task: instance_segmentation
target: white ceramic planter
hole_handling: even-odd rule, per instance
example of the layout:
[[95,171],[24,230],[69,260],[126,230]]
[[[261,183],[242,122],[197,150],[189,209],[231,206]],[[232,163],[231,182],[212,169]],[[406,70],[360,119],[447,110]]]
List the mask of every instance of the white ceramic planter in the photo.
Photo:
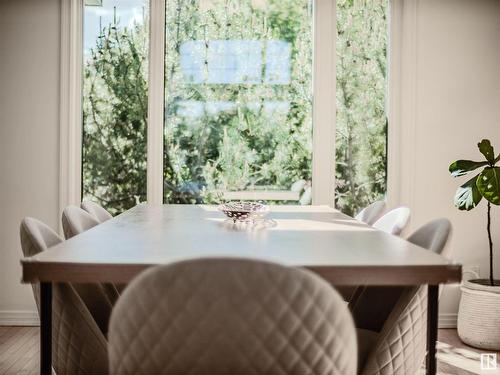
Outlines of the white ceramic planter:
[[488,286],[475,283],[469,281],[465,281],[461,288],[462,293],[459,308],[457,327],[458,334],[461,340],[468,345],[483,349],[500,351],[500,286]]

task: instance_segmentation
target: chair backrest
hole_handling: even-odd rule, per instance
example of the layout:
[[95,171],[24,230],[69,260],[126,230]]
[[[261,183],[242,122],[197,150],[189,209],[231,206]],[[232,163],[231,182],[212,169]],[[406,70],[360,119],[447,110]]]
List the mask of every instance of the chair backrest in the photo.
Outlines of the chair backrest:
[[386,201],[377,201],[372,203],[360,211],[355,217],[356,220],[363,222],[369,225],[373,225],[382,215],[386,208]]
[[[113,217],[106,210],[96,203],[89,201],[85,201],[81,203],[81,208],[70,206],[64,210],[62,219],[63,225],[63,230],[67,239],[83,232]],[[116,285],[108,283],[102,283],[99,291],[91,291],[92,294],[104,294],[106,298],[105,305],[111,308],[118,298],[120,293]],[[110,313],[107,308],[102,311],[97,305],[90,308],[92,313],[99,311],[99,314],[103,319],[96,317],[99,325],[106,324],[105,332],[107,332],[107,324]],[[76,286],[77,290],[85,301],[87,300],[82,291],[80,286]],[[85,288],[86,292],[90,288]],[[90,294],[88,297],[91,298]]]
[[401,295],[378,336],[361,372],[362,375],[369,375],[392,374],[396,375],[417,374],[422,364],[426,351],[426,334],[427,290],[426,286],[401,288]]
[[356,373],[356,339],[352,318],[338,293],[325,281],[308,271],[257,261],[237,259],[198,259],[156,267],[144,272],[129,285],[113,310],[109,333],[110,374],[156,374],[160,373],[179,374],[217,375],[300,374],[308,373],[350,375]]
[[69,206],[64,209],[62,216],[62,221],[63,231],[66,239],[68,239],[86,231],[99,224],[99,221],[87,212],[80,208],[75,206]]
[[[62,238],[48,226],[42,222],[36,219],[30,217],[26,217],[21,221],[20,230],[20,236],[21,246],[24,257],[31,257],[59,243],[63,242]],[[40,309],[39,292],[39,283],[33,283],[32,287],[35,300],[38,310]]]
[[422,247],[442,255],[447,258],[449,257],[449,250],[446,246],[449,237],[451,233],[452,227],[451,222],[445,218],[437,219],[430,222],[421,227],[408,237],[408,241]]
[[87,212],[91,215],[101,223],[105,222],[113,217],[108,211],[98,204],[94,202],[90,201],[83,201],[81,204],[81,208]]
[[[94,320],[91,314],[82,300],[72,286],[68,284],[56,283],[53,287],[53,299],[52,310],[53,332],[52,338],[53,350],[53,368],[58,375],[87,374],[97,375],[102,374],[107,374],[108,370],[107,349],[106,339]],[[22,250],[25,257],[33,256],[63,241],[52,229],[40,221],[32,218],[27,217],[22,220],[20,227],[20,234]],[[32,285],[37,306],[39,310],[39,283]]]
[[394,209],[385,214],[373,224],[373,227],[393,235],[399,235],[404,230],[408,223],[410,218],[410,209],[406,207],[401,207]]
[[[114,287],[106,284],[79,284],[73,285],[76,291],[93,317],[96,323],[103,333],[107,333],[109,319],[113,305],[118,297]],[[54,231],[36,219],[26,218],[21,225],[21,241],[24,253],[33,255],[63,241]],[[98,224],[97,220],[78,207],[70,206],[63,211],[62,219],[63,230],[67,239],[72,237],[77,234]],[[34,284],[33,289],[37,306],[39,306],[39,293],[38,284]]]
[[[106,284],[86,283],[84,284],[75,284],[74,287],[78,294],[82,299],[92,315],[97,324],[103,333],[107,334],[109,321],[112,308],[119,296],[117,289],[113,284]],[[66,239],[73,237],[100,224],[92,215],[80,208],[75,206],[69,206],[64,209],[62,216],[62,223],[63,229]]]
[[[362,375],[372,375],[388,373],[395,374],[416,374],[421,367],[426,351],[427,289],[426,285],[418,287],[394,288],[387,294],[391,302],[399,293],[399,297],[381,330],[376,343],[371,352],[362,371]],[[408,241],[441,255],[448,257],[452,254],[442,252],[445,248],[451,232],[451,223],[446,219],[438,219],[428,223],[416,231],[409,237]],[[370,315],[374,308],[373,303],[370,307]],[[371,299],[384,300],[380,297]]]
[[63,242],[63,239],[54,231],[50,227],[38,220],[30,217],[26,217],[21,221],[20,230],[21,245],[24,257],[28,257],[33,256],[53,246]]
[[82,299],[71,284],[57,283],[53,285],[53,295],[52,314],[53,326],[52,337],[53,351],[52,364],[56,374],[61,375],[87,374],[92,375],[106,375],[109,371],[108,361],[107,342],[105,337],[93,318]]

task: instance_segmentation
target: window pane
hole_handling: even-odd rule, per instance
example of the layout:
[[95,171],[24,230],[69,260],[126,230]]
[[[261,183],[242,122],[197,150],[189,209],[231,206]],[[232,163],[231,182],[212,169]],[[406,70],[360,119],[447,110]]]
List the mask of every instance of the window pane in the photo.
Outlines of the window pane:
[[101,204],[113,213],[121,212],[146,199],[146,164],[147,146],[146,123],[147,118],[148,34],[148,0],[103,0],[86,3],[84,16],[83,138],[82,173],[82,194],[84,199],[91,199]]
[[265,200],[271,203],[310,203],[312,140],[312,99],[311,84],[312,62],[312,8],[310,0],[167,0],[166,11],[165,105],[164,201],[170,203],[215,203],[223,196],[227,199],[252,199]]
[[336,146],[336,206],[347,214],[354,214],[363,207],[376,200],[383,199],[386,191],[386,159],[387,119],[386,114],[387,42],[387,0],[369,0],[363,1],[337,0],[337,103]]

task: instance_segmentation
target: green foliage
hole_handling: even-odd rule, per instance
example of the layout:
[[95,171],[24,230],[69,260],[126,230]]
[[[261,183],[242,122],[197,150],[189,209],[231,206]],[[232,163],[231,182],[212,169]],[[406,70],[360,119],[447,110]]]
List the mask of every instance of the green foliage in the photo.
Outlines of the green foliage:
[[500,167],[495,166],[500,160],[500,153],[495,159],[495,154],[494,149],[489,140],[484,139],[477,145],[480,152],[487,161],[481,161],[459,160],[452,163],[449,168],[450,173],[454,177],[462,176],[480,167],[484,167],[480,173],[459,187],[455,195],[455,206],[460,210],[470,211],[477,206],[484,196],[487,202],[487,229],[489,242],[490,260],[490,270],[489,281],[491,286],[495,285],[493,277],[493,245],[491,231],[491,204],[500,205]]
[[[312,110],[311,85],[312,50],[311,11],[308,0],[270,0],[263,2],[253,0],[197,1],[174,0],[167,3],[166,66],[166,112],[164,173],[166,202],[177,203],[212,202],[216,191],[252,189],[266,186],[288,190],[295,181],[302,179],[311,180],[312,133]],[[239,82],[229,84],[193,83],[186,79],[182,70],[180,52],[183,42],[191,40],[203,41],[207,51],[211,43],[220,39],[261,41],[263,62],[266,58],[266,40],[283,40],[291,43],[291,64],[292,68],[290,84],[270,84],[263,81],[267,67],[263,66],[259,84]],[[204,108],[202,116],[195,117],[179,113],[179,106],[189,100],[202,104],[213,102],[232,103],[231,108],[213,113]],[[289,102],[289,111],[266,111],[266,106],[273,102]],[[218,68],[209,65],[208,56],[204,62],[208,69]]]
[[[166,26],[164,162],[164,201],[170,203],[215,202],[216,191],[267,188],[289,189],[296,180],[312,181],[312,6],[309,0],[172,0],[167,2]],[[84,86],[83,193],[85,197],[96,200],[113,212],[120,212],[146,199],[146,163],[148,22],[147,18],[131,28],[122,27],[117,20],[103,29],[97,43],[86,58]],[[352,214],[386,193],[386,142],[387,122],[385,114],[387,19],[387,0],[337,0],[338,55],[337,74],[336,204],[342,211]],[[291,78],[289,84],[251,83],[212,84],[189,81],[180,67],[183,42],[195,40],[210,43],[215,40],[245,40],[262,41],[263,61],[266,55],[266,40],[280,40],[289,42],[291,47]],[[191,116],[182,111],[186,101],[201,103],[223,102],[235,105],[215,112],[204,107],[202,116]],[[268,103],[288,103],[286,110],[269,111]],[[261,80],[266,68],[264,63]]]
[[448,169],[453,177],[457,177],[465,175],[478,168],[484,167],[482,171],[477,175],[458,188],[455,198],[455,205],[458,209],[468,211],[476,207],[483,197],[490,203],[500,206],[500,168],[495,166],[500,160],[500,154],[495,158],[494,150],[489,140],[484,139],[477,144],[479,150],[486,160],[484,161],[459,160],[452,163]]
[[485,157],[488,163],[494,163],[495,161],[494,150],[489,140],[483,139],[478,145],[479,150]]
[[457,160],[450,165],[449,170],[453,177],[457,177],[462,176],[468,174],[468,172],[472,171],[482,166],[485,166],[489,164],[488,161],[478,162],[476,162],[468,160]]
[[479,176],[477,180],[477,187],[481,195],[491,203],[496,205],[500,205],[500,167],[486,167],[483,171]]
[[97,201],[113,213],[119,213],[146,199],[146,159],[147,139],[146,135],[147,111],[147,57],[148,53],[147,42],[147,24],[136,24],[132,29],[122,28],[115,22],[103,29],[94,47],[86,58],[84,70],[83,121],[83,150],[82,161],[83,197]]
[[386,175],[387,121],[385,109],[387,58],[387,0],[337,0],[337,102],[336,145],[336,205],[343,211],[352,215],[374,201],[383,199],[386,191]]
[[477,187],[477,180],[480,175],[476,175],[458,188],[455,197],[455,203],[456,207],[460,210],[464,210],[468,211],[472,209],[478,205],[482,198],[482,196]]

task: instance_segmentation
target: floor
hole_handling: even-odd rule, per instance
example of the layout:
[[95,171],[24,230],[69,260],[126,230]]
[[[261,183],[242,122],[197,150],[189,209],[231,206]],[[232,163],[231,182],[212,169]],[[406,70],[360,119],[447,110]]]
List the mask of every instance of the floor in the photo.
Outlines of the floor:
[[0,327],[0,375],[13,374],[20,374],[24,375],[39,374],[39,331],[38,327]]
[[481,354],[495,354],[498,363],[500,360],[500,352],[485,351],[470,347],[462,343],[458,337],[456,329],[440,329],[438,338],[439,342],[437,346],[438,373],[444,375],[468,375],[481,374],[500,375],[500,365],[497,366],[497,369],[481,369]]
[[[9,375],[20,374],[24,375],[38,374],[39,358],[38,350],[39,332],[38,327],[0,327],[0,375]],[[459,339],[455,329],[439,329],[438,360],[438,374],[443,375],[461,375],[488,374],[493,375],[500,374],[500,370],[490,370],[480,371],[479,358],[481,351],[464,345]]]

